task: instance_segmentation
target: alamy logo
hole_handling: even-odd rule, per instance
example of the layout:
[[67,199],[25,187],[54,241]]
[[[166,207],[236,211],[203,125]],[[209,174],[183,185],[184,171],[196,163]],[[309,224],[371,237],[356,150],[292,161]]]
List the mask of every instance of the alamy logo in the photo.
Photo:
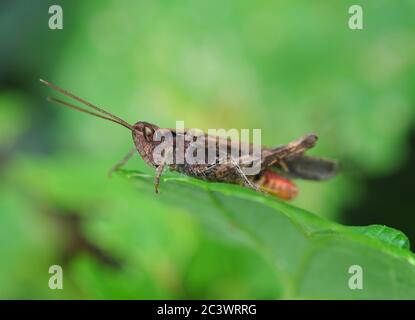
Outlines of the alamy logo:
[[49,28],[52,30],[56,30],[56,29],[60,30],[63,29],[63,11],[61,6],[57,5],[51,5],[48,10],[49,14],[52,14],[52,16],[50,16],[48,23]]
[[250,136],[250,129],[232,129],[228,130],[222,129],[209,129],[207,135],[201,130],[196,128],[185,130],[183,121],[176,121],[176,129],[173,134],[170,129],[158,129],[154,132],[149,132],[150,137],[152,134],[152,141],[160,142],[154,149],[152,154],[154,163],[158,165],[171,164],[208,165],[231,164],[239,168],[244,175],[254,175],[259,173],[261,169],[261,129],[252,129],[252,143],[248,143]]
[[351,15],[349,19],[348,24],[349,28],[353,30],[362,30],[363,28],[363,10],[361,6],[359,5],[353,5],[349,7],[348,12]]
[[53,275],[49,278],[48,287],[53,290],[59,289],[63,289],[63,271],[61,266],[59,265],[52,265],[51,267],[50,265],[48,272]]
[[350,274],[352,274],[353,275],[349,278],[348,285],[351,290],[357,290],[355,289],[362,290],[363,288],[363,268],[359,265],[353,265],[349,267],[348,272]]

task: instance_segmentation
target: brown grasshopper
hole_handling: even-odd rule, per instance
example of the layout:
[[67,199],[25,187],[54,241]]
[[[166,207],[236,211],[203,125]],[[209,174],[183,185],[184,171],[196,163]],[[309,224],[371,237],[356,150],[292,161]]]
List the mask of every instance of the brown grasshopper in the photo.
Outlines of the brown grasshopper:
[[[294,198],[298,192],[297,186],[289,179],[294,178],[313,180],[327,180],[336,174],[338,166],[336,161],[308,156],[303,154],[315,145],[318,137],[314,134],[308,134],[287,144],[274,148],[260,147],[260,168],[259,173],[252,175],[246,175],[243,171],[244,165],[230,157],[233,146],[229,140],[215,136],[204,134],[204,143],[213,142],[217,149],[221,146],[225,146],[226,155],[216,152],[214,162],[192,164],[185,161],[181,163],[157,163],[153,157],[155,149],[162,143],[154,138],[156,130],[165,130],[173,136],[173,146],[186,131],[180,132],[174,129],[161,129],[157,126],[148,122],[140,121],[132,125],[124,120],[61,88],[40,78],[41,82],[63,94],[83,104],[93,110],[84,109],[56,98],[48,98],[48,100],[94,116],[114,122],[131,130],[135,148],[111,169],[110,173],[124,165],[137,151],[145,162],[156,169],[154,185],[157,194],[160,180],[163,171],[167,166],[171,170],[190,176],[209,181],[238,184],[269,193],[286,200]],[[185,151],[189,148],[190,142],[186,142],[183,147]],[[240,158],[245,156],[239,153]],[[175,153],[173,159],[177,159]]]

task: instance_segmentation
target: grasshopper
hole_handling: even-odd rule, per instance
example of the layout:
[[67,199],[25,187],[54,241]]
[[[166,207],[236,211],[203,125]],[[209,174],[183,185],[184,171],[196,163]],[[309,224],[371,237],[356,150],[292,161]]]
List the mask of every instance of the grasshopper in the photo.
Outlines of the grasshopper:
[[[174,129],[161,129],[156,125],[142,121],[138,121],[133,125],[95,105],[47,81],[40,79],[41,82],[66,96],[75,100],[91,109],[85,109],[56,98],[48,97],[49,101],[68,107],[87,114],[114,122],[128,129],[132,132],[134,147],[121,161],[111,168],[109,174],[123,166],[137,152],[146,163],[155,169],[154,187],[157,194],[163,170],[167,167],[171,170],[193,177],[214,182],[222,182],[242,185],[253,189],[271,194],[285,200],[290,200],[298,194],[298,188],[290,179],[325,180],[337,175],[338,167],[337,161],[307,156],[304,153],[315,145],[318,138],[315,134],[311,133],[289,143],[274,148],[260,147],[260,169],[257,174],[249,175],[245,174],[243,170],[244,165],[230,157],[234,147],[229,140],[220,137],[204,134],[204,143],[211,141],[219,151],[221,145],[226,150],[226,154],[216,153],[213,163],[189,163],[185,159],[184,163],[157,163],[154,158],[154,152],[161,141],[154,139],[156,131],[164,130],[172,135],[174,145],[187,131],[180,132]],[[187,142],[183,145],[184,150],[188,149],[192,142]],[[240,152],[239,157],[245,157]]]

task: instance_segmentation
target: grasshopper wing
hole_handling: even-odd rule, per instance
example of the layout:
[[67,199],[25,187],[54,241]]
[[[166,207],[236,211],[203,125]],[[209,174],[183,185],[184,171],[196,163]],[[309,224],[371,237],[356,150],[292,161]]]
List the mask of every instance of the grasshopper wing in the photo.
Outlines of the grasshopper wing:
[[326,180],[331,178],[337,174],[339,169],[338,162],[333,160],[302,155],[300,156],[292,157],[286,160],[285,163],[288,169],[288,171],[282,174],[290,178],[296,178],[310,180]]

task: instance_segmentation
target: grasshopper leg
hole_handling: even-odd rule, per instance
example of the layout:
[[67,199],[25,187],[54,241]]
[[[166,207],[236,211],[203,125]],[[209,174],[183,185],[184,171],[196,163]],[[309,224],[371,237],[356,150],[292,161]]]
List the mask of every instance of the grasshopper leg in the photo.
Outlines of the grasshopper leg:
[[285,170],[289,169],[284,161],[291,157],[301,155],[306,151],[314,146],[318,138],[315,134],[309,134],[305,136],[280,147],[265,150],[262,155],[262,169],[266,169],[268,167],[273,165],[278,164]]
[[158,189],[160,182],[160,178],[164,169],[165,165],[166,164],[160,164],[156,169],[156,173],[154,182],[155,192],[156,193],[158,193]]
[[132,157],[136,151],[136,150],[134,147],[133,150],[132,148],[126,156],[125,156],[111,168],[108,172],[108,176],[111,177],[113,172],[119,169],[129,161]]

